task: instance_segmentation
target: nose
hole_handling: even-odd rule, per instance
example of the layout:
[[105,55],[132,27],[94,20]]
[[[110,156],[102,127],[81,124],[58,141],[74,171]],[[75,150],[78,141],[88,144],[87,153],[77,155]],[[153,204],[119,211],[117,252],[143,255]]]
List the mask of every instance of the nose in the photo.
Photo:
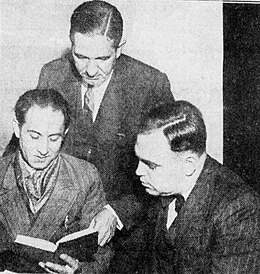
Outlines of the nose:
[[138,166],[135,173],[136,173],[137,176],[141,176],[145,175],[145,167],[144,163],[143,163],[140,161],[139,160]]
[[85,72],[89,77],[93,77],[97,74],[98,70],[98,66],[96,61],[94,60],[89,60],[87,64],[86,63]]
[[42,138],[38,144],[38,151],[41,155],[42,156],[46,156],[48,154],[49,150],[49,148],[48,139],[46,139]]

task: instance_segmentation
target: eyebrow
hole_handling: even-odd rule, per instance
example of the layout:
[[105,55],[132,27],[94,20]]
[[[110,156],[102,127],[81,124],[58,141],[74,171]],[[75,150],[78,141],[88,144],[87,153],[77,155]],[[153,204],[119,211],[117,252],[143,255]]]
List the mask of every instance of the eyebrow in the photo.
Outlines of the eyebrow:
[[139,160],[149,167],[152,166],[157,166],[155,167],[159,166],[160,166],[160,165],[151,161],[145,159],[139,158]]
[[[74,51],[74,55],[79,58],[83,58],[92,59],[90,58],[89,57],[78,53]],[[111,57],[111,53],[110,55],[99,56],[94,58],[95,60],[98,59],[109,59]]]
[[63,137],[63,134],[59,133],[54,133],[49,135],[48,136],[48,137],[59,136]]
[[[59,136],[63,137],[63,134],[59,133],[54,133],[49,135],[48,136],[48,137]],[[35,133],[41,136],[43,135],[39,132],[34,130],[32,130],[28,129],[27,132],[31,133]]]
[[41,135],[43,135],[39,132],[34,130],[28,129],[27,132],[31,133],[35,133]]

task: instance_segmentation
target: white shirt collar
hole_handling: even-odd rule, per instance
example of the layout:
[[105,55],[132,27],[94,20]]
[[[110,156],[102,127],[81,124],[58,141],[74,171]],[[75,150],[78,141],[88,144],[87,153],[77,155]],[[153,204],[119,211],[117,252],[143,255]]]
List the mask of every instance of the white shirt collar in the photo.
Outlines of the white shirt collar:
[[[186,201],[188,197],[192,191],[203,169],[207,154],[205,152],[200,158],[198,167],[195,172],[195,174],[193,174],[192,183],[189,189],[182,193],[182,195]],[[168,223],[166,225],[168,230],[174,220],[177,216],[177,214],[175,210],[175,204],[176,200],[174,199],[169,205],[168,211],[167,222]]]
[[[110,75],[106,81],[101,84],[101,85],[97,87],[93,87],[94,95],[94,110],[92,115],[93,119],[93,123],[94,122],[96,118],[102,101],[106,90],[109,83],[111,79],[113,72],[113,70],[110,74]],[[83,109],[84,101],[84,96],[87,89],[82,83],[81,85],[81,91],[82,107]]]

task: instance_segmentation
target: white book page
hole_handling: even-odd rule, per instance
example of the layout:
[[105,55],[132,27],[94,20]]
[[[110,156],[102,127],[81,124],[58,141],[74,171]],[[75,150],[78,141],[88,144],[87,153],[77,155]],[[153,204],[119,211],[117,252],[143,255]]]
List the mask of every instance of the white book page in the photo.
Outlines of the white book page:
[[56,244],[58,245],[60,243],[67,242],[81,237],[95,232],[97,231],[91,228],[86,228],[86,229],[78,231],[79,232],[75,232],[71,234],[67,235],[63,237],[59,240],[58,240]]
[[21,235],[17,235],[15,242],[16,243],[18,243],[33,247],[48,251],[53,252],[55,252],[57,248],[57,244],[56,246],[55,244],[43,239],[30,237],[30,236]]
[[[6,270],[2,272],[0,272],[0,274],[19,274],[19,272],[15,272],[7,270]],[[28,274],[35,274],[33,273],[25,273]],[[42,274],[44,274],[43,272]],[[47,272],[46,274],[48,274]]]

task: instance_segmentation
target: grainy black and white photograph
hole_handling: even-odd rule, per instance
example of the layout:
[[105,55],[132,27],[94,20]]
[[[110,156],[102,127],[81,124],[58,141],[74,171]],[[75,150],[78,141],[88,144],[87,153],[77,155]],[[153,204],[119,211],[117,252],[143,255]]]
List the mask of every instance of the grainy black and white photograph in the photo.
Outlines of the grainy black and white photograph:
[[260,274],[260,269],[260,22],[260,1],[134,0],[65,0],[0,0],[0,99],[0,273],[119,274]]

